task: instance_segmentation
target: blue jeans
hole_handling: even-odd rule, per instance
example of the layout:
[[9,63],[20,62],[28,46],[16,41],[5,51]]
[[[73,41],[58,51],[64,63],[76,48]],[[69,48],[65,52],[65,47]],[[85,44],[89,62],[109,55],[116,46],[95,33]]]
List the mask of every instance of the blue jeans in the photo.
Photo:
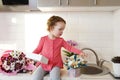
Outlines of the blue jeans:
[[[40,66],[33,72],[32,76],[32,80],[43,80],[45,75],[49,72],[48,71],[42,70],[44,69]],[[58,67],[53,67],[51,71],[48,73],[50,73],[50,80],[60,80],[60,68]]]

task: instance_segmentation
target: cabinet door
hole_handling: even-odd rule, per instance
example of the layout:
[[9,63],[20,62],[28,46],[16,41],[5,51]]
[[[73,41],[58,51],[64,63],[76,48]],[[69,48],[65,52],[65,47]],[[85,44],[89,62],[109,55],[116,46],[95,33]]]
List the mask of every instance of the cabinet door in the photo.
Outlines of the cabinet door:
[[96,6],[120,6],[120,0],[96,0]]
[[95,0],[69,0],[69,6],[90,6],[94,4],[93,1]]
[[38,0],[38,6],[43,7],[51,7],[54,6],[52,7],[56,6],[60,6],[61,4],[61,0]]
[[106,79],[100,78],[102,79],[98,78],[99,79],[92,78],[94,79],[81,79],[84,80],[115,80],[113,79],[109,78],[111,79],[107,78]]

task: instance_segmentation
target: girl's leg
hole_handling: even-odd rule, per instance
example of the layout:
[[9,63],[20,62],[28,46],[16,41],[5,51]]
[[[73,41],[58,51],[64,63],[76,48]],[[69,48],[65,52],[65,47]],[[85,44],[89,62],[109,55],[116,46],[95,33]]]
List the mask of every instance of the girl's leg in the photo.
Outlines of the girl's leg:
[[32,76],[32,80],[43,80],[44,76],[47,72],[45,70],[44,71],[40,65],[33,73]]
[[53,68],[50,72],[50,80],[60,80],[60,68],[58,67],[53,67]]

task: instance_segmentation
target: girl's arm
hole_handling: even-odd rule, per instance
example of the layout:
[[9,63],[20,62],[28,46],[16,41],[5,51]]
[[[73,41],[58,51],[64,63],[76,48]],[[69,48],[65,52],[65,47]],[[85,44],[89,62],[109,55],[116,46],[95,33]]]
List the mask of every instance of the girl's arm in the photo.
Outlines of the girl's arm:
[[39,42],[39,43],[37,47],[33,52],[33,53],[40,54],[41,51],[43,47],[44,41],[43,37],[42,37]]
[[68,50],[68,51],[73,52],[77,54],[81,54],[83,52],[81,51],[78,49],[77,49],[70,45],[63,39],[63,47]]

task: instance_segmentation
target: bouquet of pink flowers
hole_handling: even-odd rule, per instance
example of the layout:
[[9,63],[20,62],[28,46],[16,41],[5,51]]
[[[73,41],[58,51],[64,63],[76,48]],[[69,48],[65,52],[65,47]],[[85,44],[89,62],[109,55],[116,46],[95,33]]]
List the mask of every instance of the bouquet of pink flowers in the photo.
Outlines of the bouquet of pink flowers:
[[32,68],[33,66],[32,70],[33,69],[36,67],[32,64],[34,63],[30,64],[28,63],[29,59],[26,58],[24,53],[20,51],[12,50],[9,50],[5,51],[1,58],[0,72],[10,75],[11,73],[11,75],[16,74],[20,71],[24,69],[26,69],[27,71],[27,69],[31,70],[29,66],[29,69],[28,66],[33,65]]

